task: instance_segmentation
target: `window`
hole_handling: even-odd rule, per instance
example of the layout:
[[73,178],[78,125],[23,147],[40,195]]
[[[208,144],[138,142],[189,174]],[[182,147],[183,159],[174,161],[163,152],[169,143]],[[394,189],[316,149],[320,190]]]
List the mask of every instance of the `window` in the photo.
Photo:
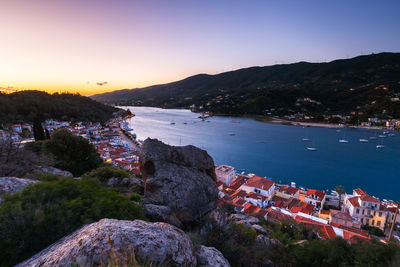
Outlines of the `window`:
[[371,224],[373,227],[374,223],[374,220],[372,220]]
[[364,221],[363,223],[363,218],[361,218],[361,222],[363,225]]
[[382,217],[382,212],[379,212],[379,217]]
[[336,223],[338,223],[338,219],[335,219]]
[[357,207],[356,212],[358,215],[359,213],[359,209]]
[[377,221],[377,226],[380,227],[381,223],[381,221]]
[[364,210],[363,208],[362,213],[364,216]]

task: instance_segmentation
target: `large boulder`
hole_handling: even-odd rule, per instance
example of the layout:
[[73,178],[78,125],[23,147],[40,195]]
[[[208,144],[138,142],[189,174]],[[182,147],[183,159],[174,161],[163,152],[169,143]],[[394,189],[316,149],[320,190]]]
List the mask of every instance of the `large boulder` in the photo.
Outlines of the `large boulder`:
[[106,266],[110,265],[114,266],[126,266],[142,264],[158,266],[196,266],[197,263],[196,254],[192,243],[188,236],[180,229],[165,223],[152,223],[139,220],[132,221],[109,219],[103,219],[98,222],[87,225],[60,240],[17,266]]
[[142,195],[144,191],[144,184],[143,180],[133,177],[128,177],[122,178],[118,177],[114,177],[109,179],[108,178],[107,185],[113,187],[118,188],[118,191],[125,193],[127,192],[132,193],[137,193]]
[[224,257],[220,251],[213,247],[207,247],[202,245],[198,251],[197,252],[197,256],[198,266],[201,267],[230,267],[229,263]]
[[34,180],[21,178],[13,177],[0,177],[0,202],[2,199],[2,195],[7,194],[12,194],[21,191],[27,186],[39,182]]
[[167,145],[155,139],[146,139],[142,146],[140,154],[140,167],[145,183],[145,191],[144,195],[149,203],[165,205],[169,206],[171,210],[176,212],[178,219],[183,222],[190,222],[195,220],[202,216],[216,207],[218,196],[218,190],[216,184],[215,166],[213,160],[206,151],[193,146],[176,147]]
[[178,227],[182,227],[181,223],[171,211],[170,207],[161,205],[149,204],[144,204],[145,211],[146,213],[146,217],[153,221],[163,221]]
[[71,172],[67,171],[61,170],[57,168],[49,166],[40,166],[35,170],[38,172],[46,173],[49,174],[56,175],[64,177],[73,177],[73,174]]

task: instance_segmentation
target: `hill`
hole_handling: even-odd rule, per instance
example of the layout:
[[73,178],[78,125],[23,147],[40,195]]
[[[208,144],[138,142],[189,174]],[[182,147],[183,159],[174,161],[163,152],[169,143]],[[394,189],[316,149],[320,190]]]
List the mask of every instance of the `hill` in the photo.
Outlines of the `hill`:
[[195,105],[197,111],[209,111],[220,114],[242,115],[246,114],[273,115],[293,114],[299,112],[306,114],[346,114],[357,110],[366,115],[385,113],[390,116],[400,117],[400,102],[395,99],[400,96],[400,53],[381,53],[347,59],[337,60],[327,63],[315,63],[301,62],[290,64],[246,68],[214,75],[201,74],[189,77],[180,81],[137,89],[127,89],[90,96],[94,100],[109,104],[151,106],[167,108],[189,107]]
[[34,119],[39,117],[41,120],[51,118],[61,120],[67,120],[90,121],[102,122],[107,120],[112,117],[114,112],[118,111],[119,109],[97,102],[89,98],[75,94],[61,93],[50,94],[39,91],[21,91],[16,93],[6,94],[0,93],[0,124],[23,122],[32,122]]

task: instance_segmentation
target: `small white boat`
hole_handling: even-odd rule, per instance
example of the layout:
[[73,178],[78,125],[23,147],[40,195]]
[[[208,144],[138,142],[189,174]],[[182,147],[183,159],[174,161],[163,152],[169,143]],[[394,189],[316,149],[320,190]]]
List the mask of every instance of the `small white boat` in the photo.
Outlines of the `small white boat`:
[[379,135],[380,138],[386,138],[386,135]]
[[303,138],[302,141],[310,141],[310,139],[308,138]]
[[341,130],[339,129],[337,129],[336,132],[341,132]]
[[339,139],[339,143],[348,143],[349,141],[345,139]]
[[371,140],[376,140],[378,138],[375,136],[370,137]]
[[359,138],[359,141],[364,143],[369,142],[369,141],[370,140],[366,139],[361,138],[360,140]]
[[377,145],[376,147],[377,149],[381,149],[384,148],[384,145]]
[[389,133],[389,131],[384,131],[383,134],[385,135]]
[[388,136],[391,137],[395,136],[395,134],[393,133],[389,133]]
[[317,148],[313,147],[307,147],[307,150],[310,151],[317,151]]

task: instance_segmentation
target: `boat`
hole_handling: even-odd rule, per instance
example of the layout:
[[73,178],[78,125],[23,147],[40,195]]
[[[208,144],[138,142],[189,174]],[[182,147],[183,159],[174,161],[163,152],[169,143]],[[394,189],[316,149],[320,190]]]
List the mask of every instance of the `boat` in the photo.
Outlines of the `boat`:
[[377,145],[376,148],[380,149],[384,148],[384,145]]
[[229,133],[230,136],[234,136],[236,134],[234,133]]
[[186,125],[188,123],[186,122],[182,123]]
[[348,143],[349,141],[345,139],[339,139],[339,143]]
[[317,151],[317,148],[313,147],[307,147],[306,149],[309,151]]
[[386,135],[380,134],[382,135],[379,135],[380,138],[386,138]]
[[341,130],[339,129],[337,129],[336,132],[341,132]]
[[359,141],[365,143],[370,141],[368,139],[360,138]]
[[308,138],[303,138],[302,141],[310,141],[310,139]]
[[172,122],[169,124],[174,125],[175,125],[175,122]]
[[389,137],[392,137],[396,135],[393,133],[388,134]]
[[389,134],[389,131],[385,131],[384,130],[383,135]]

